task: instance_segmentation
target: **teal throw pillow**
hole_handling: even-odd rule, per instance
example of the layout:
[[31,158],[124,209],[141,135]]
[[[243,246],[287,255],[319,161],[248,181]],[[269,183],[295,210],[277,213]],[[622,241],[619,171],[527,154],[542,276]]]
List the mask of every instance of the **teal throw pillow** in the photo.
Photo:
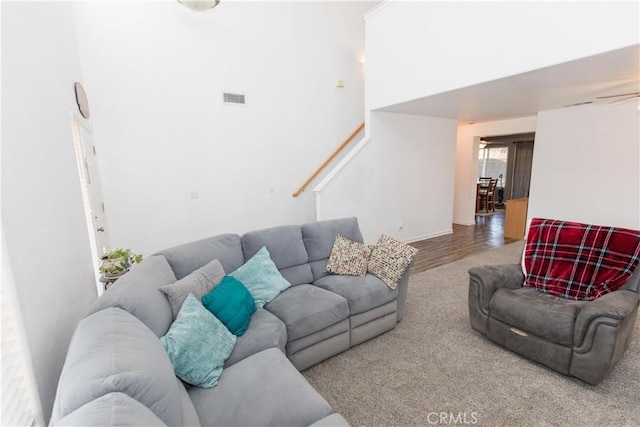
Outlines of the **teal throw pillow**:
[[229,275],[243,283],[254,298],[256,307],[261,308],[266,304],[291,285],[280,273],[272,260],[266,247],[263,247],[242,266]]
[[255,302],[251,294],[245,286],[239,281],[233,277],[226,275],[220,282],[211,292],[202,297],[201,301],[205,308],[213,314],[228,328],[230,332],[237,336],[242,336],[247,329],[251,320],[251,316],[256,310]]
[[189,294],[182,305],[176,319],[165,336],[160,339],[173,365],[176,375],[187,383],[204,388],[210,388],[216,386],[223,369],[224,362],[230,355],[233,350],[237,337],[230,332],[225,325],[203,306],[193,295]]

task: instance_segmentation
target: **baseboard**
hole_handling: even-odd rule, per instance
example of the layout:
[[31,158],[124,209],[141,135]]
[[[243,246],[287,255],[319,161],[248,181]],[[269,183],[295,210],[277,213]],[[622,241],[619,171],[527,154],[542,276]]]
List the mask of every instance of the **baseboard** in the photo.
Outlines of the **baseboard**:
[[409,238],[403,240],[404,243],[411,243],[423,240],[425,240],[445,235],[452,234],[454,229],[450,228],[448,229],[432,233],[422,235]]
[[458,220],[454,219],[453,222],[454,224],[467,226],[471,225],[475,225],[476,223],[475,219],[471,220]]

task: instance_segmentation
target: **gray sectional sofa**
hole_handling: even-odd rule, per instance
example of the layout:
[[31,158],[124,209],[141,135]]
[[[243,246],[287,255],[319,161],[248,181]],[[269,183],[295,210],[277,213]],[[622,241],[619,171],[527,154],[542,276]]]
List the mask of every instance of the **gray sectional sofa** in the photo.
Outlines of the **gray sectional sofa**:
[[[60,378],[50,425],[158,425],[257,426],[348,425],[298,372],[393,328],[403,318],[408,284],[408,269],[395,291],[370,273],[365,277],[330,275],[323,271],[338,233],[351,240],[362,242],[362,235],[355,217],[301,225],[282,226],[247,233],[243,235],[225,234],[163,250],[151,256],[124,276],[99,298],[75,331]],[[255,254],[263,245],[267,248],[275,265],[292,286],[253,314],[248,330],[239,337],[216,387],[207,389],[184,384],[175,375],[170,361],[159,339],[169,330],[173,319],[169,302],[159,288],[182,278],[213,260],[218,258],[227,273],[234,271]]]

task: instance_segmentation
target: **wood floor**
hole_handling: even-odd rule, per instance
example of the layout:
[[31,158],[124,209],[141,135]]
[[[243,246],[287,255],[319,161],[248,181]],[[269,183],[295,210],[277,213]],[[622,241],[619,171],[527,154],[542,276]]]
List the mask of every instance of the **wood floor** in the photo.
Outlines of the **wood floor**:
[[468,226],[453,224],[453,233],[451,234],[417,242],[410,244],[420,250],[411,269],[411,274],[417,273],[458,260],[470,255],[517,241],[516,239],[504,239],[504,210],[497,210],[493,215],[476,217],[476,224]]

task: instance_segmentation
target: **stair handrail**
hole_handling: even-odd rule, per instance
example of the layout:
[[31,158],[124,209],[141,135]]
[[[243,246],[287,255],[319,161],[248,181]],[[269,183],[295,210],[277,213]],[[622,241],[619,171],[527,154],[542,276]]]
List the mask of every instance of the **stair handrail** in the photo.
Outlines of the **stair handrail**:
[[305,182],[299,189],[292,194],[292,197],[298,197],[329,164],[343,151],[346,147],[365,127],[364,121],[357,129],[352,132],[352,133],[325,161]]

